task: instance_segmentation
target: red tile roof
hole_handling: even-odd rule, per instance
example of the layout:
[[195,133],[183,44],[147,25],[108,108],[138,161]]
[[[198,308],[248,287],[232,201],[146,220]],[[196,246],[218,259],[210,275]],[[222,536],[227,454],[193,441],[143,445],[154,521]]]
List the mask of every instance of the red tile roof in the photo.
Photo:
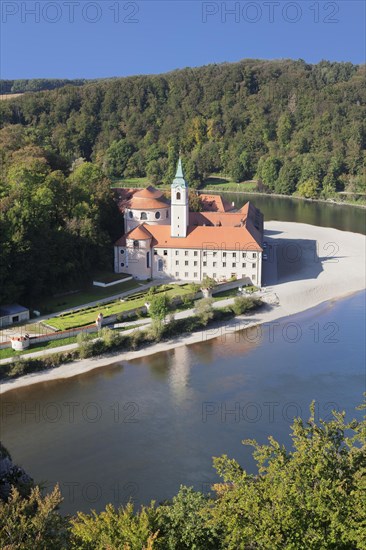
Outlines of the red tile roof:
[[233,210],[233,206],[223,199],[221,195],[207,194],[203,193],[199,195],[201,201],[203,205],[204,211],[217,212],[227,212]]
[[[127,239],[131,238],[136,239],[132,234],[138,229],[143,229],[151,235],[152,239],[152,246],[158,248],[189,248],[193,249],[206,248],[230,250],[253,250],[262,251],[260,243],[256,241],[252,234],[244,227],[216,227],[200,226],[196,227],[188,226],[186,237],[171,237],[171,227],[168,225],[154,225],[143,224],[126,235]],[[124,246],[122,239],[115,244],[118,246]],[[144,232],[142,240],[146,240],[146,235]]]
[[205,211],[201,212],[189,212],[189,221],[190,225],[194,226],[198,225],[200,226],[204,225],[211,226],[221,226],[230,227],[243,225],[245,220],[246,216],[240,212],[208,212]]

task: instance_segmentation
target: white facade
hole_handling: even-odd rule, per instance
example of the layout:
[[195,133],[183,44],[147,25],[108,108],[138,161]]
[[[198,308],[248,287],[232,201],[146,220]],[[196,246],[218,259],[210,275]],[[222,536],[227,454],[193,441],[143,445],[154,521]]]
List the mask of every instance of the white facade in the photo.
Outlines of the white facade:
[[150,248],[150,241],[138,241],[138,247],[134,248],[133,243],[128,242],[126,247],[115,247],[115,272],[120,273],[129,273],[138,279],[142,280],[168,277],[173,279],[200,282],[206,275],[220,282],[224,282],[233,277],[239,279],[246,278],[249,284],[260,286],[262,274],[262,252],[247,250],[224,250],[217,251],[197,249],[165,248]]
[[132,208],[125,208],[125,219],[126,233],[130,231],[142,223],[146,222],[151,225],[170,225],[171,221],[171,217],[170,213],[171,209],[169,205],[164,208],[139,210]]

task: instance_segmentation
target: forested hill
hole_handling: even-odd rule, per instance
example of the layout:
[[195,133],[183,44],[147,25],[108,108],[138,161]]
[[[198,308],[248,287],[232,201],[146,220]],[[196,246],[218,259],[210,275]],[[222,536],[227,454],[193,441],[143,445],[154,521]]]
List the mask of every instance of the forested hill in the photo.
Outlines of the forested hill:
[[24,79],[10,80],[0,79],[0,94],[16,94],[28,92],[35,92],[47,90],[51,90],[68,85],[76,86],[80,86],[87,82],[85,79],[70,80],[68,79]]
[[68,164],[80,157],[100,164],[107,175],[117,177],[139,177],[147,174],[155,181],[170,179],[179,147],[184,155],[187,174],[190,184],[197,185],[212,172],[222,172],[237,181],[258,177],[272,190],[290,195],[305,181],[316,181],[317,191],[328,195],[337,190],[361,188],[366,134],[365,126],[366,110],[365,67],[344,63],[323,62],[312,66],[301,60],[266,61],[246,60],[238,63],[214,65],[176,71],[164,75],[130,77],[100,81],[78,87],[66,86],[51,92],[31,94],[1,104],[3,125],[20,125],[26,128],[27,139],[58,154]]
[[176,71],[159,76],[140,76],[85,83],[81,86],[65,86],[54,90],[27,94],[1,102],[0,156],[2,164],[0,183],[0,303],[15,302],[38,305],[38,298],[47,293],[54,293],[78,283],[79,278],[91,277],[93,270],[112,268],[112,242],[121,235],[123,225],[111,191],[111,178],[148,176],[151,182],[172,182],[179,150],[182,154],[185,173],[190,186],[198,186],[210,174],[220,172],[237,181],[258,177],[269,191],[330,197],[340,190],[362,191],[364,154],[366,139],[366,106],[365,68],[347,63],[322,62],[317,65],[309,65],[302,61],[269,61],[245,60],[239,63],[216,65]]

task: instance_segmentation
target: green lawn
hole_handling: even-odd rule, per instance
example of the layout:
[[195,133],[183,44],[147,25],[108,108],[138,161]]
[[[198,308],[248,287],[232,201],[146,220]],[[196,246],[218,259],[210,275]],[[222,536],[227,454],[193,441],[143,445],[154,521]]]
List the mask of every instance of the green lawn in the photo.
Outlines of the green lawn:
[[140,178],[131,178],[115,179],[110,187],[115,188],[120,188],[127,187],[125,188],[136,187],[144,187],[148,185],[150,183],[147,177],[144,177]]
[[221,174],[211,174],[211,176],[206,179],[203,184],[199,189],[199,191],[206,191],[210,190],[238,192],[237,191],[247,192],[251,192],[256,191],[257,187],[256,181],[252,180],[238,183],[226,178],[226,177]]
[[48,341],[49,342],[44,342],[36,346],[32,346],[28,349],[22,352],[16,351],[11,348],[8,348],[0,350],[0,359],[10,358],[11,357],[20,356],[35,352],[42,351],[58,347],[60,346],[72,344],[76,342],[76,337],[68,337],[63,339]]
[[[97,316],[101,311],[104,317],[122,313],[144,306],[146,299],[147,290],[142,292],[131,295],[122,302],[118,299],[101,305],[88,308],[75,312],[69,312],[48,320],[46,323],[58,330],[66,330],[89,325],[94,323]],[[182,296],[191,293],[189,285],[171,285],[165,294],[171,299],[176,296]]]
[[[92,302],[111,297],[130,290],[139,288],[144,282],[139,283],[134,280],[130,280],[107,288],[97,287],[90,284],[74,293],[61,296],[48,298],[40,302],[35,309],[39,310],[41,314],[54,313],[67,309],[80,306]],[[93,280],[100,280],[101,276],[95,276]],[[105,280],[106,275],[103,276]]]

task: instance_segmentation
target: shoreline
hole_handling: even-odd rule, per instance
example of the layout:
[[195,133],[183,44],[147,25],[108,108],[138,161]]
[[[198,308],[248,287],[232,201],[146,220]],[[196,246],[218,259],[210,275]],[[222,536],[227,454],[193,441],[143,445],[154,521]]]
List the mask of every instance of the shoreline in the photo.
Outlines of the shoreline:
[[[279,304],[259,311],[250,316],[237,316],[220,326],[212,326],[202,331],[181,336],[172,340],[157,343],[136,351],[118,352],[101,357],[84,359],[62,365],[54,369],[27,375],[0,383],[0,395],[23,387],[54,380],[70,378],[122,361],[128,361],[183,346],[203,342],[241,330],[297,315],[326,303],[346,298],[365,289],[365,247],[366,239],[362,234],[345,232],[339,230],[289,222],[270,221],[265,224],[265,237],[269,245],[269,250],[273,255],[273,261],[268,260],[263,266],[268,290],[278,296]],[[296,262],[287,257],[295,246],[300,253],[300,259]]]
[[0,384],[0,395],[26,387],[47,382],[67,379],[79,376],[98,369],[116,364],[122,361],[130,361],[185,346],[206,342],[213,339],[227,336],[236,332],[277,321],[282,321],[331,303],[346,299],[363,291],[357,290],[330,299],[290,314],[283,314],[279,305],[268,311],[262,311],[260,319],[251,322],[249,316],[243,315],[237,316],[223,324],[210,327],[205,330],[181,336],[173,340],[163,341],[135,351],[118,352],[93,358],[83,359],[62,365],[54,369],[26,375],[13,380],[5,381]]

